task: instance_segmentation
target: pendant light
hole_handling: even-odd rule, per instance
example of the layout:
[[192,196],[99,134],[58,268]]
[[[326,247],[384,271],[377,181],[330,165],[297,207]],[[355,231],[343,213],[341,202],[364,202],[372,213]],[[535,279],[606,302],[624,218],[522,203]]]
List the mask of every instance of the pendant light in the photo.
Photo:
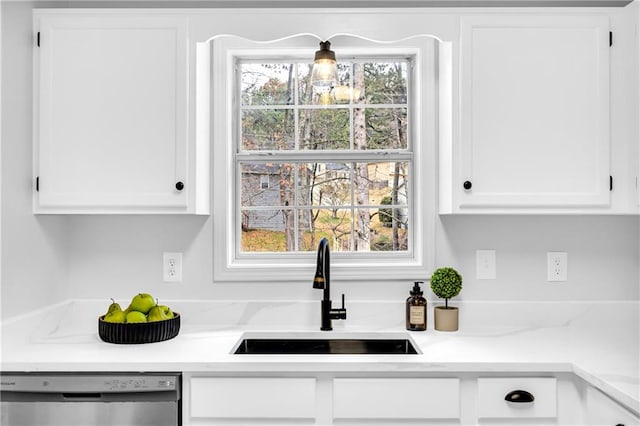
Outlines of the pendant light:
[[311,78],[311,83],[314,89],[318,93],[328,93],[335,85],[337,81],[337,69],[335,52],[330,49],[331,45],[330,41],[320,42],[320,50],[316,51],[314,61]]

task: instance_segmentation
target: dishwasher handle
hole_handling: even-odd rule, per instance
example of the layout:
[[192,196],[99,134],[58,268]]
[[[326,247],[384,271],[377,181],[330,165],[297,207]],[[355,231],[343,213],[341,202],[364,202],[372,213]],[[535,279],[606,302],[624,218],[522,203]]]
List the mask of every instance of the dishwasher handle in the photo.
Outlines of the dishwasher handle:
[[65,401],[72,402],[104,402],[102,393],[90,393],[84,392],[74,393],[70,393],[64,392],[66,393],[61,393],[62,397]]
[[108,402],[147,402],[170,401],[178,401],[180,397],[179,393],[173,390],[168,391],[146,392],[104,392],[100,393],[92,392],[33,392],[11,391],[0,391],[0,401],[7,402],[45,402],[68,403],[85,403]]

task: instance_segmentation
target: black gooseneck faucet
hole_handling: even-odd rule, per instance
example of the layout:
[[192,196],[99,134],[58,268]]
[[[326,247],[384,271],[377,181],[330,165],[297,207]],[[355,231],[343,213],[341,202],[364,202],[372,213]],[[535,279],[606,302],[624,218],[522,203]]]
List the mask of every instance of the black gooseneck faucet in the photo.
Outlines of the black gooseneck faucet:
[[328,239],[322,238],[319,243],[317,254],[317,267],[313,283],[313,287],[317,289],[323,289],[323,298],[321,302],[321,330],[326,331],[332,330],[332,319],[346,319],[346,311],[344,303],[344,294],[342,294],[342,307],[336,309],[332,308],[332,302],[330,296],[330,260]]

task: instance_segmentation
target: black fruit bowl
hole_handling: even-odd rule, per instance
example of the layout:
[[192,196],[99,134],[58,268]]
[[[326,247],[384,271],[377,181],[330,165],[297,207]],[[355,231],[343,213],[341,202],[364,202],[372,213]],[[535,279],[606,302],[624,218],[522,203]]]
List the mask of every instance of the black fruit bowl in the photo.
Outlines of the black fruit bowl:
[[180,327],[180,315],[174,311],[174,318],[161,321],[142,323],[110,323],[104,321],[104,315],[98,318],[98,333],[100,338],[105,342],[119,344],[135,344],[152,343],[172,339],[179,333]]

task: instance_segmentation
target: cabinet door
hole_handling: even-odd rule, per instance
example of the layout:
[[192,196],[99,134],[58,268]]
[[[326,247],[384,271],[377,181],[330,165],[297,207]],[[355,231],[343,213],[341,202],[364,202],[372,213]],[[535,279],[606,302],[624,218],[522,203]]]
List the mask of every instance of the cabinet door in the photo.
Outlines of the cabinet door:
[[452,421],[460,418],[460,384],[458,378],[335,378],[333,386],[333,416],[336,421],[343,420],[355,421],[359,419],[368,421],[370,425],[372,418],[376,421],[389,420],[399,425],[404,420],[413,420],[420,419],[425,420],[434,419]]
[[243,419],[242,424],[253,424],[252,420],[283,419],[297,419],[302,422],[309,422],[316,417],[316,378],[250,377],[195,377],[190,380],[190,400],[188,406],[188,416],[192,418],[227,419]]
[[636,426],[640,425],[640,419],[598,390],[592,387],[588,387],[586,393],[586,398],[587,424],[596,426],[614,426],[618,425],[629,426]]
[[126,16],[115,14],[104,14],[99,16],[47,16],[35,17],[40,46],[35,49],[35,137],[35,168],[39,183],[34,205],[36,212],[92,212],[181,211],[186,209],[191,182],[187,181],[187,47],[186,20],[180,17],[158,16]]
[[463,17],[461,24],[461,131],[453,181],[454,209],[493,208],[568,208],[609,205],[609,28],[607,16],[497,16]]
[[[638,208],[637,213],[640,214],[640,140],[636,139],[637,161],[635,171],[636,169],[636,181],[635,181],[637,200],[637,204]],[[637,50],[636,55],[637,61],[638,71],[640,71],[640,33],[636,32],[636,42]],[[640,7],[636,7],[636,22],[640,23]],[[640,89],[640,77],[640,73],[638,73],[638,88]],[[639,90],[636,96],[640,102],[640,90]],[[638,122],[639,126],[638,131],[640,135],[640,116],[639,118]]]

